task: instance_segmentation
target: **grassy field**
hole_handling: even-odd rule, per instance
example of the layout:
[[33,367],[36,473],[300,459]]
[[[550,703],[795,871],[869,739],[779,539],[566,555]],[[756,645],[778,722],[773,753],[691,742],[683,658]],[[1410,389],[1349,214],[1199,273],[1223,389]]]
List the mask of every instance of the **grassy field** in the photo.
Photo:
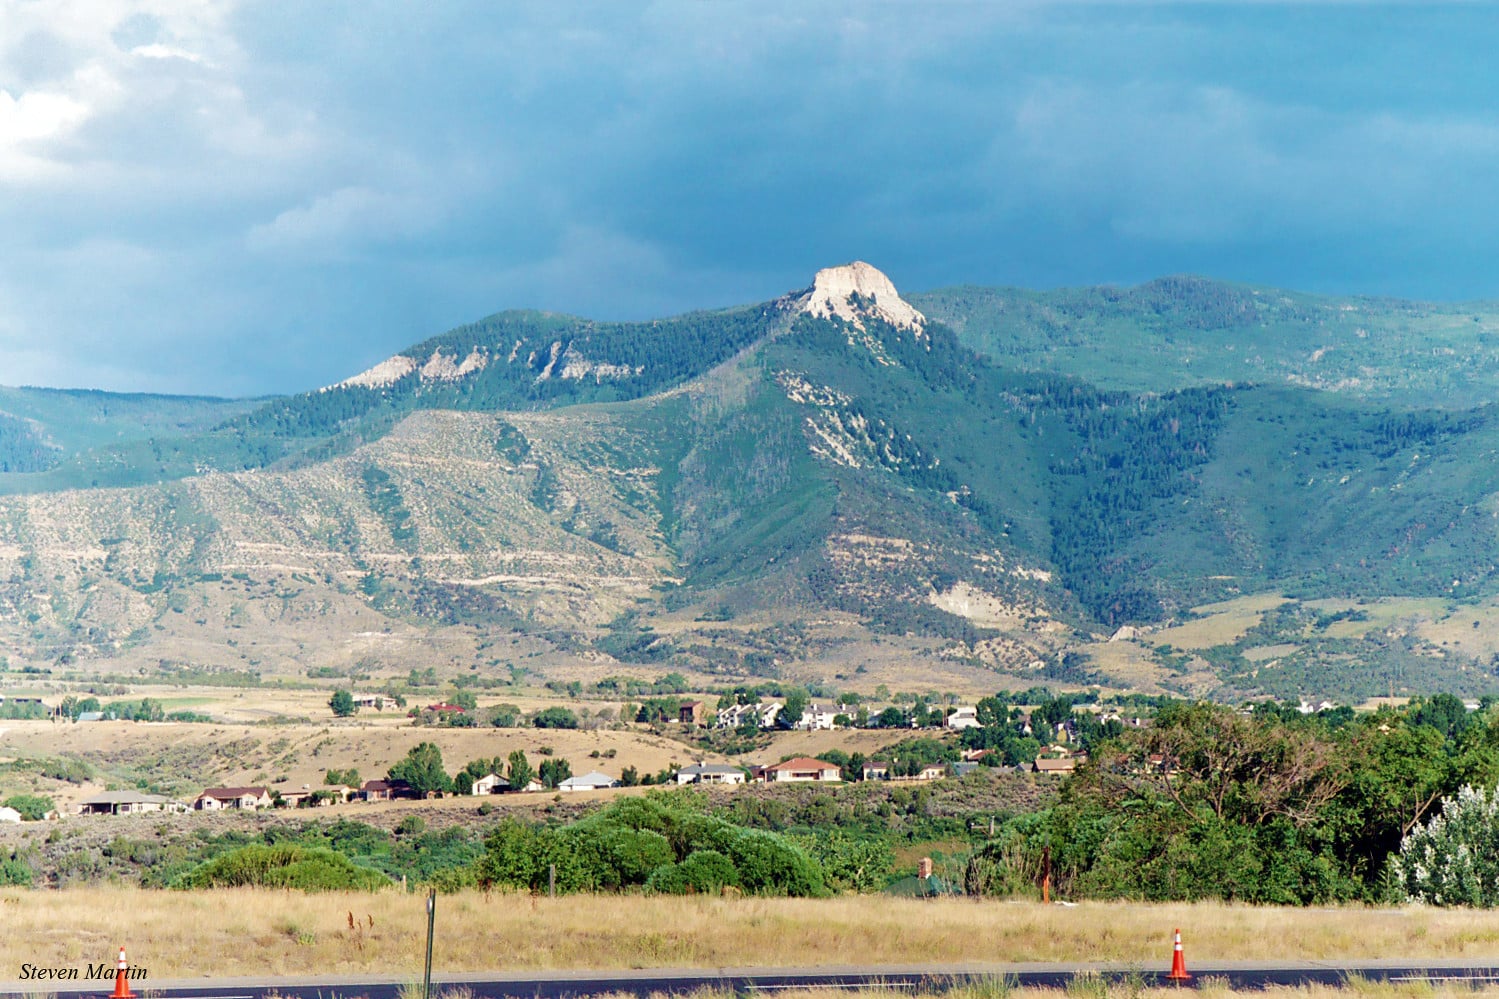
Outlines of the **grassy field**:
[[[1499,942],[1499,913],[1434,910],[1311,910],[1202,905],[1081,904],[1075,907],[964,900],[914,900],[878,896],[812,900],[700,897],[594,896],[540,897],[472,892],[438,897],[434,967],[446,972],[586,968],[600,969],[946,963],[975,966],[1037,961],[1111,962],[1144,968],[1169,967],[1172,928],[1181,927],[1189,966],[1194,962],[1401,958],[1428,959],[1490,956]],[[112,958],[119,945],[154,978],[259,974],[398,974],[421,968],[425,925],[424,898],[399,892],[314,894],[243,889],[189,893],[101,887],[57,892],[8,891],[0,895],[0,914],[11,931],[0,938],[0,968],[18,968],[22,962],[67,966]]]

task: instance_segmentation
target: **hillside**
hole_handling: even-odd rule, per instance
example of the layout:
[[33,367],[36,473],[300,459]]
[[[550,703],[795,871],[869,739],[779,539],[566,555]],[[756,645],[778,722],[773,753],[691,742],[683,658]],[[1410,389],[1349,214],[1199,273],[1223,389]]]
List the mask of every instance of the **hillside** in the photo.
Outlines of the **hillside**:
[[1402,408],[1466,408],[1492,401],[1499,392],[1499,303],[1428,303],[1364,297],[1326,297],[1176,275],[1131,288],[1107,287],[1039,291],[964,286],[910,296],[913,303],[934,319],[951,327],[965,346],[1016,370],[1067,374],[1099,387],[1129,391],[1169,391],[1190,386],[1232,383],[1301,387]]
[[[980,691],[1050,680],[1242,697],[1259,692],[1353,696],[1407,689],[1491,690],[1499,648],[1497,620],[1499,421],[1478,399],[1494,363],[1485,344],[1492,311],[1293,296],[1182,278],[1124,290],[1038,293],[963,288],[902,299],[884,274],[860,264],[820,271],[809,288],[760,305],[646,323],[611,324],[537,313],[504,313],[433,338],[327,390],[253,404],[163,403],[153,432],[104,446],[83,434],[50,472],[0,477],[16,494],[0,500],[0,635],[14,665],[78,676],[401,676],[417,666],[487,677],[526,669],[553,678],[598,678],[618,670],[683,670],[708,680],[781,677],[839,688]],[[1271,597],[1246,618],[1206,606],[1262,593]]]

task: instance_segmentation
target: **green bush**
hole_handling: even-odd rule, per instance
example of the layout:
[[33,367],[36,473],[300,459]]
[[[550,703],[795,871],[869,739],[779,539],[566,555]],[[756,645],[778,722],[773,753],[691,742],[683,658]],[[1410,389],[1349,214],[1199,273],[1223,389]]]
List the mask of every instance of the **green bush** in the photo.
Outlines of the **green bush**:
[[25,821],[40,821],[56,806],[50,797],[39,795],[19,794],[8,797],[4,800],[3,805],[15,809]]
[[357,866],[345,856],[331,849],[283,844],[271,845],[251,844],[207,860],[175,881],[173,887],[185,889],[242,886],[290,888],[306,891],[355,890],[373,890],[389,885],[391,880],[377,871]]
[[645,885],[654,870],[673,861],[672,848],[664,836],[654,831],[602,825],[571,830],[577,853],[587,870],[593,889],[613,890]]
[[680,863],[666,864],[656,870],[647,882],[647,887],[658,892],[670,894],[717,894],[726,886],[739,886],[739,875],[731,859],[723,854],[713,850],[701,850],[692,854]]
[[747,891],[761,895],[823,896],[826,892],[821,870],[805,853],[779,835],[755,830],[744,830],[731,842],[729,854],[739,874],[742,887]]

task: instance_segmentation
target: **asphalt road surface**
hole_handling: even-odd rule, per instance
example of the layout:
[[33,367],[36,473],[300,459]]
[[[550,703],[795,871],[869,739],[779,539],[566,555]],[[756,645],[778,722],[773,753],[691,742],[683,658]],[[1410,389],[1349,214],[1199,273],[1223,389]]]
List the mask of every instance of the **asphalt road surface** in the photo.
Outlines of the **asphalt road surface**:
[[[808,989],[882,990],[935,992],[973,982],[1004,980],[1015,986],[1061,988],[1077,976],[1097,977],[1113,982],[1135,981],[1147,987],[1166,985],[1166,967],[1136,968],[1113,965],[996,964],[982,965],[815,968],[809,969],[666,969],[609,972],[587,971],[516,974],[490,973],[433,976],[434,994],[458,985],[470,989],[476,998],[563,999],[611,994],[681,994],[710,989],[745,995],[788,993]],[[1235,989],[1261,989],[1273,985],[1341,984],[1355,977],[1368,980],[1479,984],[1499,982],[1499,959],[1474,963],[1445,961],[1305,962],[1276,965],[1238,963],[1188,968],[1194,985],[1209,977]],[[388,978],[264,978],[133,981],[130,989],[147,999],[260,999],[271,996],[301,999],[393,999],[414,980],[411,976]],[[0,981],[0,994],[48,993],[62,999],[110,997],[115,984],[112,980],[87,982]]]

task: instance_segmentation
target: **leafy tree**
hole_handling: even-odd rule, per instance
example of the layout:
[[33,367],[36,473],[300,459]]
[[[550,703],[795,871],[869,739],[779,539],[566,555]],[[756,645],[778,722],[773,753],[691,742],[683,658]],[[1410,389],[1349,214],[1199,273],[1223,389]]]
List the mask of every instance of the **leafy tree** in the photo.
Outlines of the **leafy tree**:
[[513,728],[519,725],[522,714],[521,710],[517,705],[506,703],[490,708],[487,717],[490,724],[495,727],[506,728]]
[[355,714],[357,710],[357,706],[350,691],[345,689],[338,689],[332,695],[328,703],[331,709],[336,717],[349,717]]
[[538,770],[537,776],[543,785],[549,789],[555,789],[559,784],[572,776],[571,764],[565,758],[554,757],[543,760]]
[[1412,725],[1425,725],[1433,728],[1449,740],[1458,738],[1474,722],[1461,699],[1449,693],[1440,693],[1416,703],[1408,717]]
[[532,725],[537,728],[568,729],[576,729],[579,724],[578,716],[570,709],[558,706],[543,709],[532,716]]
[[362,782],[358,768],[350,768],[343,770],[329,768],[325,774],[325,785],[341,785],[358,788]]
[[810,702],[810,696],[805,689],[798,687],[792,687],[785,691],[784,703],[778,717],[778,723],[787,728],[793,728],[801,722],[803,715],[807,709]]
[[38,821],[44,819],[55,807],[53,800],[49,797],[40,795],[19,794],[8,797],[4,800],[3,805],[16,810],[24,821]]
[[467,712],[471,712],[477,709],[477,699],[475,694],[468,690],[458,690],[449,698],[449,702]]
[[418,793],[424,795],[433,792],[450,792],[453,788],[452,780],[445,771],[440,748],[435,743],[423,742],[411,748],[406,757],[390,768],[388,775],[389,780],[404,780]]
[[510,753],[508,759],[507,779],[513,790],[520,791],[533,780],[533,770],[524,752],[517,749]]

